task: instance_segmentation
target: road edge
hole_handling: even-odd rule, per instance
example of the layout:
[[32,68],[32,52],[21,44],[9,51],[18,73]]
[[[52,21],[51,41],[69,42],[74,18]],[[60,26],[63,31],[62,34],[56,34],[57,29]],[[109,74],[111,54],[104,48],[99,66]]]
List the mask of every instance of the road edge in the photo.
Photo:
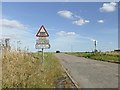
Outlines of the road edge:
[[61,63],[61,65],[62,67],[69,78],[74,85],[77,89],[80,88],[75,81],[68,72],[64,67]]

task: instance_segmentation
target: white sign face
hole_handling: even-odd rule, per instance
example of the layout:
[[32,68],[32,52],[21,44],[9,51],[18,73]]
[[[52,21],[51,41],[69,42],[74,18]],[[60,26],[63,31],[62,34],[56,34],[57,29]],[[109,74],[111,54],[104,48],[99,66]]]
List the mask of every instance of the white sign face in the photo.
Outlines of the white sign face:
[[50,48],[50,44],[36,44],[35,47],[37,49],[43,49],[41,48],[46,49]]
[[43,25],[42,25],[38,32],[37,31],[36,37],[48,37],[49,36],[47,31],[46,30]]
[[49,44],[49,39],[48,41],[45,37],[44,39],[40,39],[36,40],[36,44]]
[[38,34],[38,36],[47,36],[47,34],[44,29],[43,26]]
[[39,37],[38,41],[37,39],[36,42],[35,48],[38,49],[46,49],[50,48],[49,40],[45,38],[48,37],[49,37],[49,35],[47,31],[46,30],[43,25],[42,25],[38,31],[36,35],[36,37]]

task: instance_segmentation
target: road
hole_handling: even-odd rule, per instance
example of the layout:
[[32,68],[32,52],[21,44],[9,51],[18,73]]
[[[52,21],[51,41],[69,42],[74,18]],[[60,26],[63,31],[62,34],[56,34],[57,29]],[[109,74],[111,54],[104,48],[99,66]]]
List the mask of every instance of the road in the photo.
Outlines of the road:
[[77,83],[80,88],[118,88],[118,64],[106,62],[94,60],[88,59],[82,57],[78,57],[71,55],[63,54],[59,53],[54,55],[58,58],[59,58],[59,59],[61,63],[71,76]]

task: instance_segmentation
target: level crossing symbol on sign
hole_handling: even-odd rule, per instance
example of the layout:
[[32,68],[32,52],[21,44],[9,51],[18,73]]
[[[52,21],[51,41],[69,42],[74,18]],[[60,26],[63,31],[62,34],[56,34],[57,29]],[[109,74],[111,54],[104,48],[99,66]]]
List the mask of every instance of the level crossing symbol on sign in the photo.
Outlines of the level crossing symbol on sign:
[[36,37],[48,37],[49,35],[47,31],[46,30],[43,25],[42,25],[40,29],[38,31],[36,35]]

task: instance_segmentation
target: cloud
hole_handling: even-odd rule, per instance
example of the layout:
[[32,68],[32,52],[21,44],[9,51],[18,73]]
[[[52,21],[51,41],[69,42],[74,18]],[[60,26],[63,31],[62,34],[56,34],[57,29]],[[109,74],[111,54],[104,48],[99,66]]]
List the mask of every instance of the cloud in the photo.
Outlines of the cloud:
[[81,18],[81,19],[74,21],[73,20],[73,24],[75,24],[79,26],[81,26],[90,22],[91,21],[87,20]]
[[116,10],[116,6],[117,4],[113,2],[109,2],[111,3],[104,3],[102,7],[100,9],[101,12],[114,12]]
[[104,20],[99,20],[96,22],[100,23],[104,23]]
[[59,11],[57,12],[59,15],[68,19],[71,19],[73,24],[80,26],[81,26],[90,22],[91,21],[83,19],[81,16],[76,15],[70,11],[66,10],[62,10],[64,11]]
[[15,20],[1,19],[0,22],[0,28],[2,28],[2,31],[0,31],[0,39],[10,38],[11,47],[15,49],[17,47],[16,43],[17,41],[21,41],[21,48],[24,49],[24,47],[28,47],[29,46],[30,51],[35,51],[34,44],[35,46],[35,34],[37,33],[33,32],[30,32],[34,29],[32,29],[28,27],[27,27],[21,23],[19,21]]
[[79,38],[81,39],[85,39],[90,41],[94,41],[92,42],[96,41],[97,41],[97,40],[91,37],[83,36],[80,35]]
[[95,40],[97,45],[98,43],[99,42],[95,39],[91,39],[93,38],[89,39],[95,43]]
[[61,16],[65,18],[72,19],[73,17],[73,13],[71,11],[65,10],[60,11],[56,12]]
[[67,52],[65,51],[92,51],[93,47],[93,43],[95,42],[91,41],[93,39],[94,40],[96,40],[92,38],[90,37],[84,36],[78,35],[80,34],[73,32],[69,32],[61,31],[57,33],[56,34],[55,38],[51,39],[50,38],[51,50],[53,51],[60,50],[62,52],[63,51]]
[[90,40],[94,42],[94,41],[98,42],[98,41],[92,38]]
[[74,36],[77,34],[75,32],[71,32],[59,31],[61,32],[57,32],[56,35],[61,37]]
[[0,19],[0,26],[9,28],[22,29],[22,30],[27,29],[27,27],[23,25],[23,24],[16,20],[3,19]]
[[35,34],[30,32],[31,31],[26,30],[16,29],[16,28],[2,27],[2,33],[0,33],[2,36],[1,35],[0,39],[9,38],[10,38],[11,47],[14,49],[18,46],[16,46],[17,41],[20,41],[21,43],[21,48],[24,49],[24,47],[28,47],[29,46],[30,51],[35,51],[34,44],[35,46]]
[[76,32],[71,32],[59,31],[61,32],[57,32],[56,35],[60,37],[57,38],[61,37],[59,38],[72,38],[76,39],[77,38],[79,42],[79,39],[87,40],[92,41],[98,41],[95,39],[90,37],[84,36],[74,33]]

